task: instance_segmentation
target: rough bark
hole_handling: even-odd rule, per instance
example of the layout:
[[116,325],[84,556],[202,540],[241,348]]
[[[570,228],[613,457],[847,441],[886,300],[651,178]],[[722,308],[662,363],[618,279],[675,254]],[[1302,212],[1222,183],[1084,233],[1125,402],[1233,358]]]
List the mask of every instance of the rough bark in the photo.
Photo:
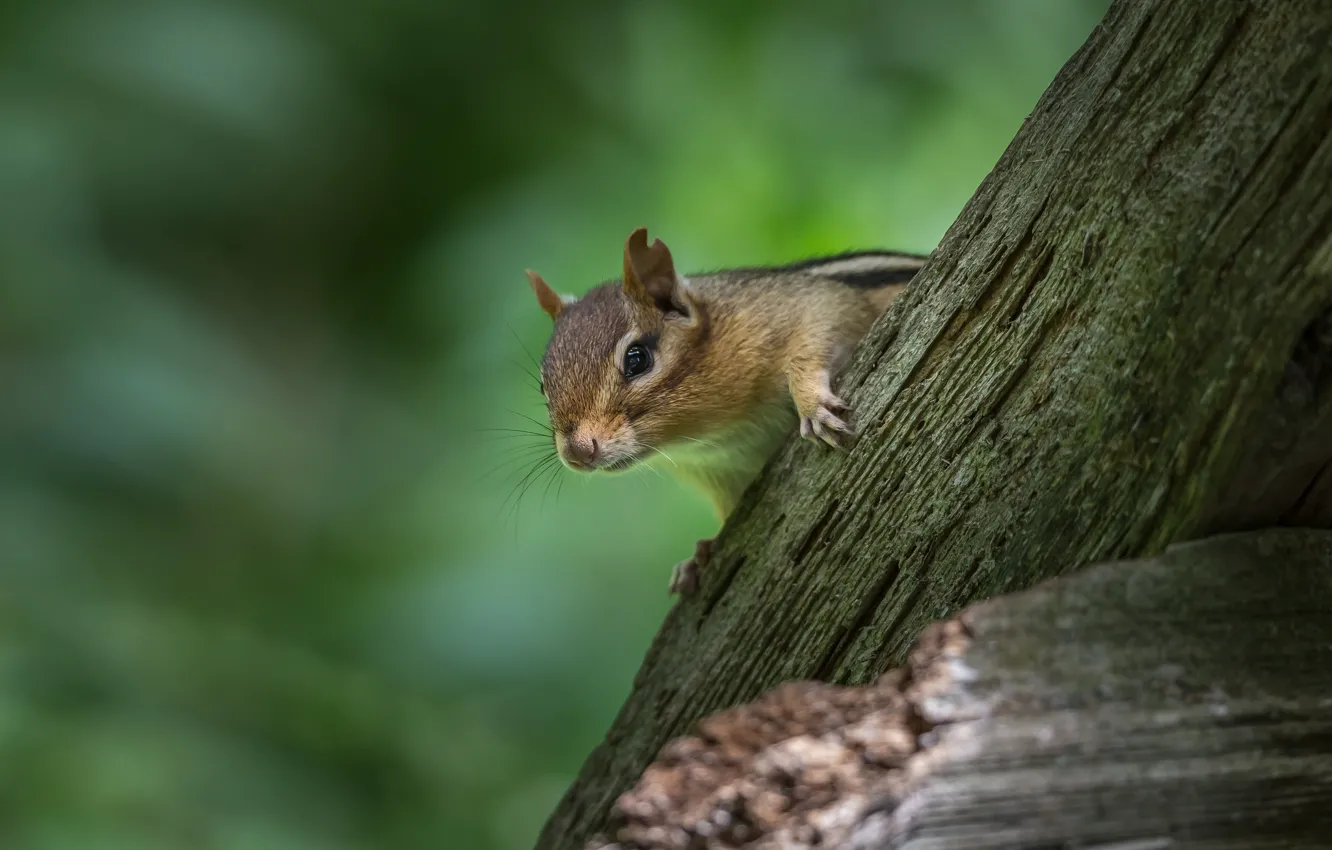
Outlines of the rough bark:
[[634,781],[664,743],[709,712],[753,698],[780,681],[811,678],[861,684],[900,662],[922,626],[973,601],[1020,589],[1088,563],[1154,554],[1172,543],[1214,532],[1283,524],[1332,526],[1332,51],[1332,4],[1324,0],[1122,0],[1067,64],[909,290],[874,328],[841,381],[863,436],[853,452],[840,458],[793,441],[773,462],[725,527],[697,595],[675,607],[654,643],[621,713],[546,826],[538,848],[572,850],[603,824],[612,801]]
[[696,736],[674,741],[614,810],[612,838],[590,843],[595,850],[859,850],[1097,847],[1135,848],[1280,848],[1332,846],[1332,531],[1270,530],[1183,544],[1150,561],[1110,563],[967,608],[956,618],[928,627],[909,665],[868,687],[839,688],[812,682],[788,683],[761,699],[704,720]]

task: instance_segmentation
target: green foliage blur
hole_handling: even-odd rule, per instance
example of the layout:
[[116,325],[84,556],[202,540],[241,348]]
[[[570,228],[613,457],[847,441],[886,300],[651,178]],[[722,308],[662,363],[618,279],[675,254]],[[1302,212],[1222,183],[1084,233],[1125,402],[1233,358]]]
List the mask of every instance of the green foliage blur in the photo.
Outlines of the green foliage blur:
[[944,0],[909,2],[460,3],[449,0],[58,0],[11,0],[0,9],[0,846],[9,850],[525,849],[588,752],[602,737],[668,604],[669,567],[714,527],[705,503],[664,477],[539,479],[515,508],[515,489],[542,450],[486,428],[526,429],[544,410],[526,372],[550,330],[522,275],[530,265],[560,289],[577,292],[617,273],[623,237],[639,224],[667,240],[686,271],[793,259],[857,246],[932,250],[1057,70],[1096,24],[1105,0]]

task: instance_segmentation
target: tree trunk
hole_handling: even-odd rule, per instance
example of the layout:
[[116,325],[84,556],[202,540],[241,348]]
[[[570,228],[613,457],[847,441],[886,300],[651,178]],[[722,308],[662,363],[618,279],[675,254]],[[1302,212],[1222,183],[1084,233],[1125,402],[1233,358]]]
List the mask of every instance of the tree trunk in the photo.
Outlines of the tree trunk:
[[1278,524],[1332,526],[1332,4],[1325,0],[1120,0],[1059,75],[917,279],[871,332],[839,384],[855,408],[862,438],[843,458],[793,440],[753,487],[724,530],[697,595],[675,607],[654,643],[621,713],[546,826],[538,848],[573,850],[604,824],[612,800],[632,784],[663,744],[709,712],[753,698],[780,681],[813,678],[860,684],[899,663],[923,626],[966,605],[1093,562],[1145,556],[1203,534]]
[[909,665],[869,687],[837,688],[812,682],[788,683],[757,701],[707,718],[696,737],[677,740],[615,806],[611,839],[593,841],[595,850],[891,850],[1044,850],[1068,847],[1222,850],[1332,847],[1332,532],[1283,529],[1217,537],[1173,547],[1151,561],[1107,564],[969,607],[954,619],[928,627]]

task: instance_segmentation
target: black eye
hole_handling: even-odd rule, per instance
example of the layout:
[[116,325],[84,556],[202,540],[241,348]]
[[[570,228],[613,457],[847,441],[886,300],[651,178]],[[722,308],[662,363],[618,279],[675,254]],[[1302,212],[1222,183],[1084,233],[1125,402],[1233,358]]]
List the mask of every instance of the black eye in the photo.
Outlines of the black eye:
[[624,355],[623,374],[629,380],[650,370],[652,366],[652,357],[648,348],[640,343],[634,343],[628,347]]

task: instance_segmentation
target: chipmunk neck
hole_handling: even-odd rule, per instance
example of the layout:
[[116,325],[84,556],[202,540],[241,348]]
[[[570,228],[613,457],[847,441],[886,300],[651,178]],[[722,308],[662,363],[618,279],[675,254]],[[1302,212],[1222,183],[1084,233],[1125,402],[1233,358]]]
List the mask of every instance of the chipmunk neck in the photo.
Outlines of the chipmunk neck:
[[797,417],[789,399],[776,394],[773,399],[754,408],[744,417],[702,435],[673,441],[649,461],[655,468],[669,473],[704,493],[711,503],[719,520],[725,521],[745,491],[793,429]]

